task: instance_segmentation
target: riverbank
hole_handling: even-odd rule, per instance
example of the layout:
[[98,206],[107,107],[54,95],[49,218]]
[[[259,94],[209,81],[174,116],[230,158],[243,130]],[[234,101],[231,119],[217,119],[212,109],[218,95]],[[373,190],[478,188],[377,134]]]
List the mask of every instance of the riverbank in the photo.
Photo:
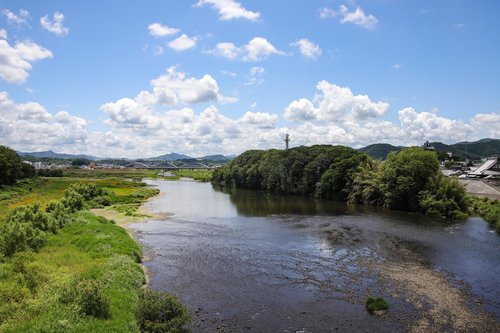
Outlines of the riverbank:
[[[43,234],[46,239],[43,246],[35,251],[18,251],[12,256],[0,258],[0,331],[5,332],[91,332],[138,332],[142,329],[135,314],[139,302],[144,302],[142,294],[152,294],[143,290],[147,278],[141,267],[142,249],[133,239],[126,228],[127,224],[150,215],[146,209],[136,209],[149,197],[158,194],[157,190],[146,187],[143,183],[122,180],[115,177],[111,178],[42,178],[10,187],[5,191],[0,190],[0,215],[7,216],[31,203],[40,205],[42,213],[51,200],[65,200],[66,190],[74,183],[97,184],[106,194],[85,203],[83,207],[68,215],[66,224],[59,232]],[[111,204],[110,208],[98,208],[103,214],[95,214],[87,208]],[[4,218],[0,225],[8,223]],[[97,215],[108,215],[107,219]],[[118,224],[111,220],[118,220]]]

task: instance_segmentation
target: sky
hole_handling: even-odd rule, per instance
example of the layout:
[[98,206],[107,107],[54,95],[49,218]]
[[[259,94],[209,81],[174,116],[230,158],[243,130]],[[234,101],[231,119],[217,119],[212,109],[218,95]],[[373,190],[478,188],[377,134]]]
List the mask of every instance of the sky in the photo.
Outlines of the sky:
[[340,144],[356,148],[382,142],[397,145],[420,145],[427,140],[448,143],[500,137],[500,2],[485,0],[364,0],[179,0],[118,1],[0,0],[0,144],[22,151],[52,151],[68,153],[83,153],[101,157],[152,157],[174,152],[195,156],[218,154],[238,154],[249,149],[284,148],[285,133],[290,135],[290,146],[321,144]]

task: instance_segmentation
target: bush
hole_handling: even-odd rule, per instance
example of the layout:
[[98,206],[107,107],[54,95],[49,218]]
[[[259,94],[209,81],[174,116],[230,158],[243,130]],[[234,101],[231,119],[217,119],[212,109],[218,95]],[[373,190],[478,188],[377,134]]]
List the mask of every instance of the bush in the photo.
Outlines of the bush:
[[154,291],[145,290],[140,299],[138,305],[136,312],[136,316],[141,330],[141,332],[149,332],[153,333],[168,332],[188,332],[184,326],[190,322],[190,317],[187,308],[182,305],[175,296],[165,293]]
[[96,279],[86,278],[82,278],[80,277],[73,282],[68,289],[63,292],[61,299],[62,302],[67,304],[70,303],[74,304],[80,313],[88,316],[92,316],[96,318],[107,319],[111,317],[109,300],[104,291],[104,286],[102,282]]
[[387,301],[384,298],[380,297],[372,298],[374,297],[369,297],[366,302],[365,305],[367,310],[372,314],[376,311],[384,310],[388,310],[389,309],[389,305]]

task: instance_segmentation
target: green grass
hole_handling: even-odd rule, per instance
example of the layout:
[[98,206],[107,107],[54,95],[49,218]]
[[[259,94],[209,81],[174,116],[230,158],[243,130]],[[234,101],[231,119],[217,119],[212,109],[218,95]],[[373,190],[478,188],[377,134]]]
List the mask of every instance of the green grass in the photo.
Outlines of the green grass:
[[135,179],[150,178],[154,179],[158,177],[158,170],[151,170],[139,169],[128,168],[124,169],[68,169],[64,170],[64,177],[90,178],[104,178],[115,177]]
[[[16,185],[10,186],[5,186],[0,188],[0,223],[14,208],[29,204],[39,203],[43,205],[52,200],[60,199],[63,195],[65,189],[75,182],[90,183],[95,183],[104,188],[110,192],[109,198],[115,209],[122,211],[130,207],[130,211],[135,213],[137,209],[144,200],[158,193],[157,190],[147,187],[144,183],[136,181],[129,181],[119,178],[119,174],[115,173],[113,178],[86,178],[64,177],[38,178],[19,181]],[[86,175],[81,172],[80,177]]]
[[500,201],[486,198],[482,198],[471,196],[469,196],[470,208],[472,214],[476,214],[483,218],[491,227],[495,229],[498,234],[500,234]]
[[[133,314],[141,292],[141,287],[144,281],[144,275],[138,261],[142,252],[139,245],[131,239],[124,229],[114,224],[104,223],[102,218],[98,218],[88,211],[81,211],[75,214],[76,221],[62,229],[59,234],[50,236],[47,243],[39,253],[31,254],[22,259],[29,272],[37,271],[36,288],[29,289],[25,284],[26,276],[34,273],[25,273],[15,268],[14,261],[19,260],[20,254],[7,262],[0,265],[0,297],[3,301],[0,305],[0,331],[11,332],[135,332],[139,330]],[[83,278],[99,280],[103,286],[103,292],[109,300],[111,319],[99,319],[81,314],[76,307],[62,303],[61,299],[65,290],[70,287],[74,279]]]
[[211,181],[213,173],[213,170],[197,169],[195,170],[176,170],[172,172],[175,174],[175,177],[170,177],[170,179],[172,179],[176,180],[182,177],[186,177],[191,178],[195,180],[203,182],[207,182]]
[[[98,217],[86,209],[71,214],[67,224],[55,234],[49,232],[44,246],[36,253],[25,251],[17,252],[12,256],[0,257],[0,332],[140,332],[135,312],[142,295],[145,276],[139,263],[142,255],[141,248],[128,234],[125,229],[102,217]],[[15,186],[0,188],[0,223],[6,223],[4,217],[16,207],[37,202],[44,206],[50,201],[62,198],[65,190],[74,182],[95,183],[107,190],[107,194],[85,202],[84,206],[90,208],[103,203],[112,204],[115,209],[129,209],[133,214],[143,201],[159,192],[154,189],[141,182],[121,180],[116,173],[113,178],[100,177],[84,178],[67,177],[57,178],[41,178],[20,182]],[[186,319],[179,319],[179,325],[184,325]]]

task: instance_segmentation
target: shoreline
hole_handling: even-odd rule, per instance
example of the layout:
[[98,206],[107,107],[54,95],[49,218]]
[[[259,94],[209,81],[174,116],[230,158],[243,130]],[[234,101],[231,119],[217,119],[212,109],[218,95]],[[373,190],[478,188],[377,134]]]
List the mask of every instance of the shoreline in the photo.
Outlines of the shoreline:
[[137,210],[138,216],[127,216],[111,207],[90,209],[91,212],[97,216],[100,216],[114,221],[116,225],[126,230],[131,239],[139,245],[143,250],[142,256],[140,264],[141,268],[144,273],[145,281],[143,288],[148,288],[150,280],[150,274],[148,268],[144,265],[144,261],[150,260],[150,256],[143,252],[147,251],[137,237],[137,231],[130,227],[131,224],[136,223],[145,223],[152,219],[163,219],[167,218],[171,215],[167,213],[153,213],[151,209],[147,207],[147,203],[151,200],[164,194],[160,192],[159,194],[149,198],[141,204],[141,205]]

